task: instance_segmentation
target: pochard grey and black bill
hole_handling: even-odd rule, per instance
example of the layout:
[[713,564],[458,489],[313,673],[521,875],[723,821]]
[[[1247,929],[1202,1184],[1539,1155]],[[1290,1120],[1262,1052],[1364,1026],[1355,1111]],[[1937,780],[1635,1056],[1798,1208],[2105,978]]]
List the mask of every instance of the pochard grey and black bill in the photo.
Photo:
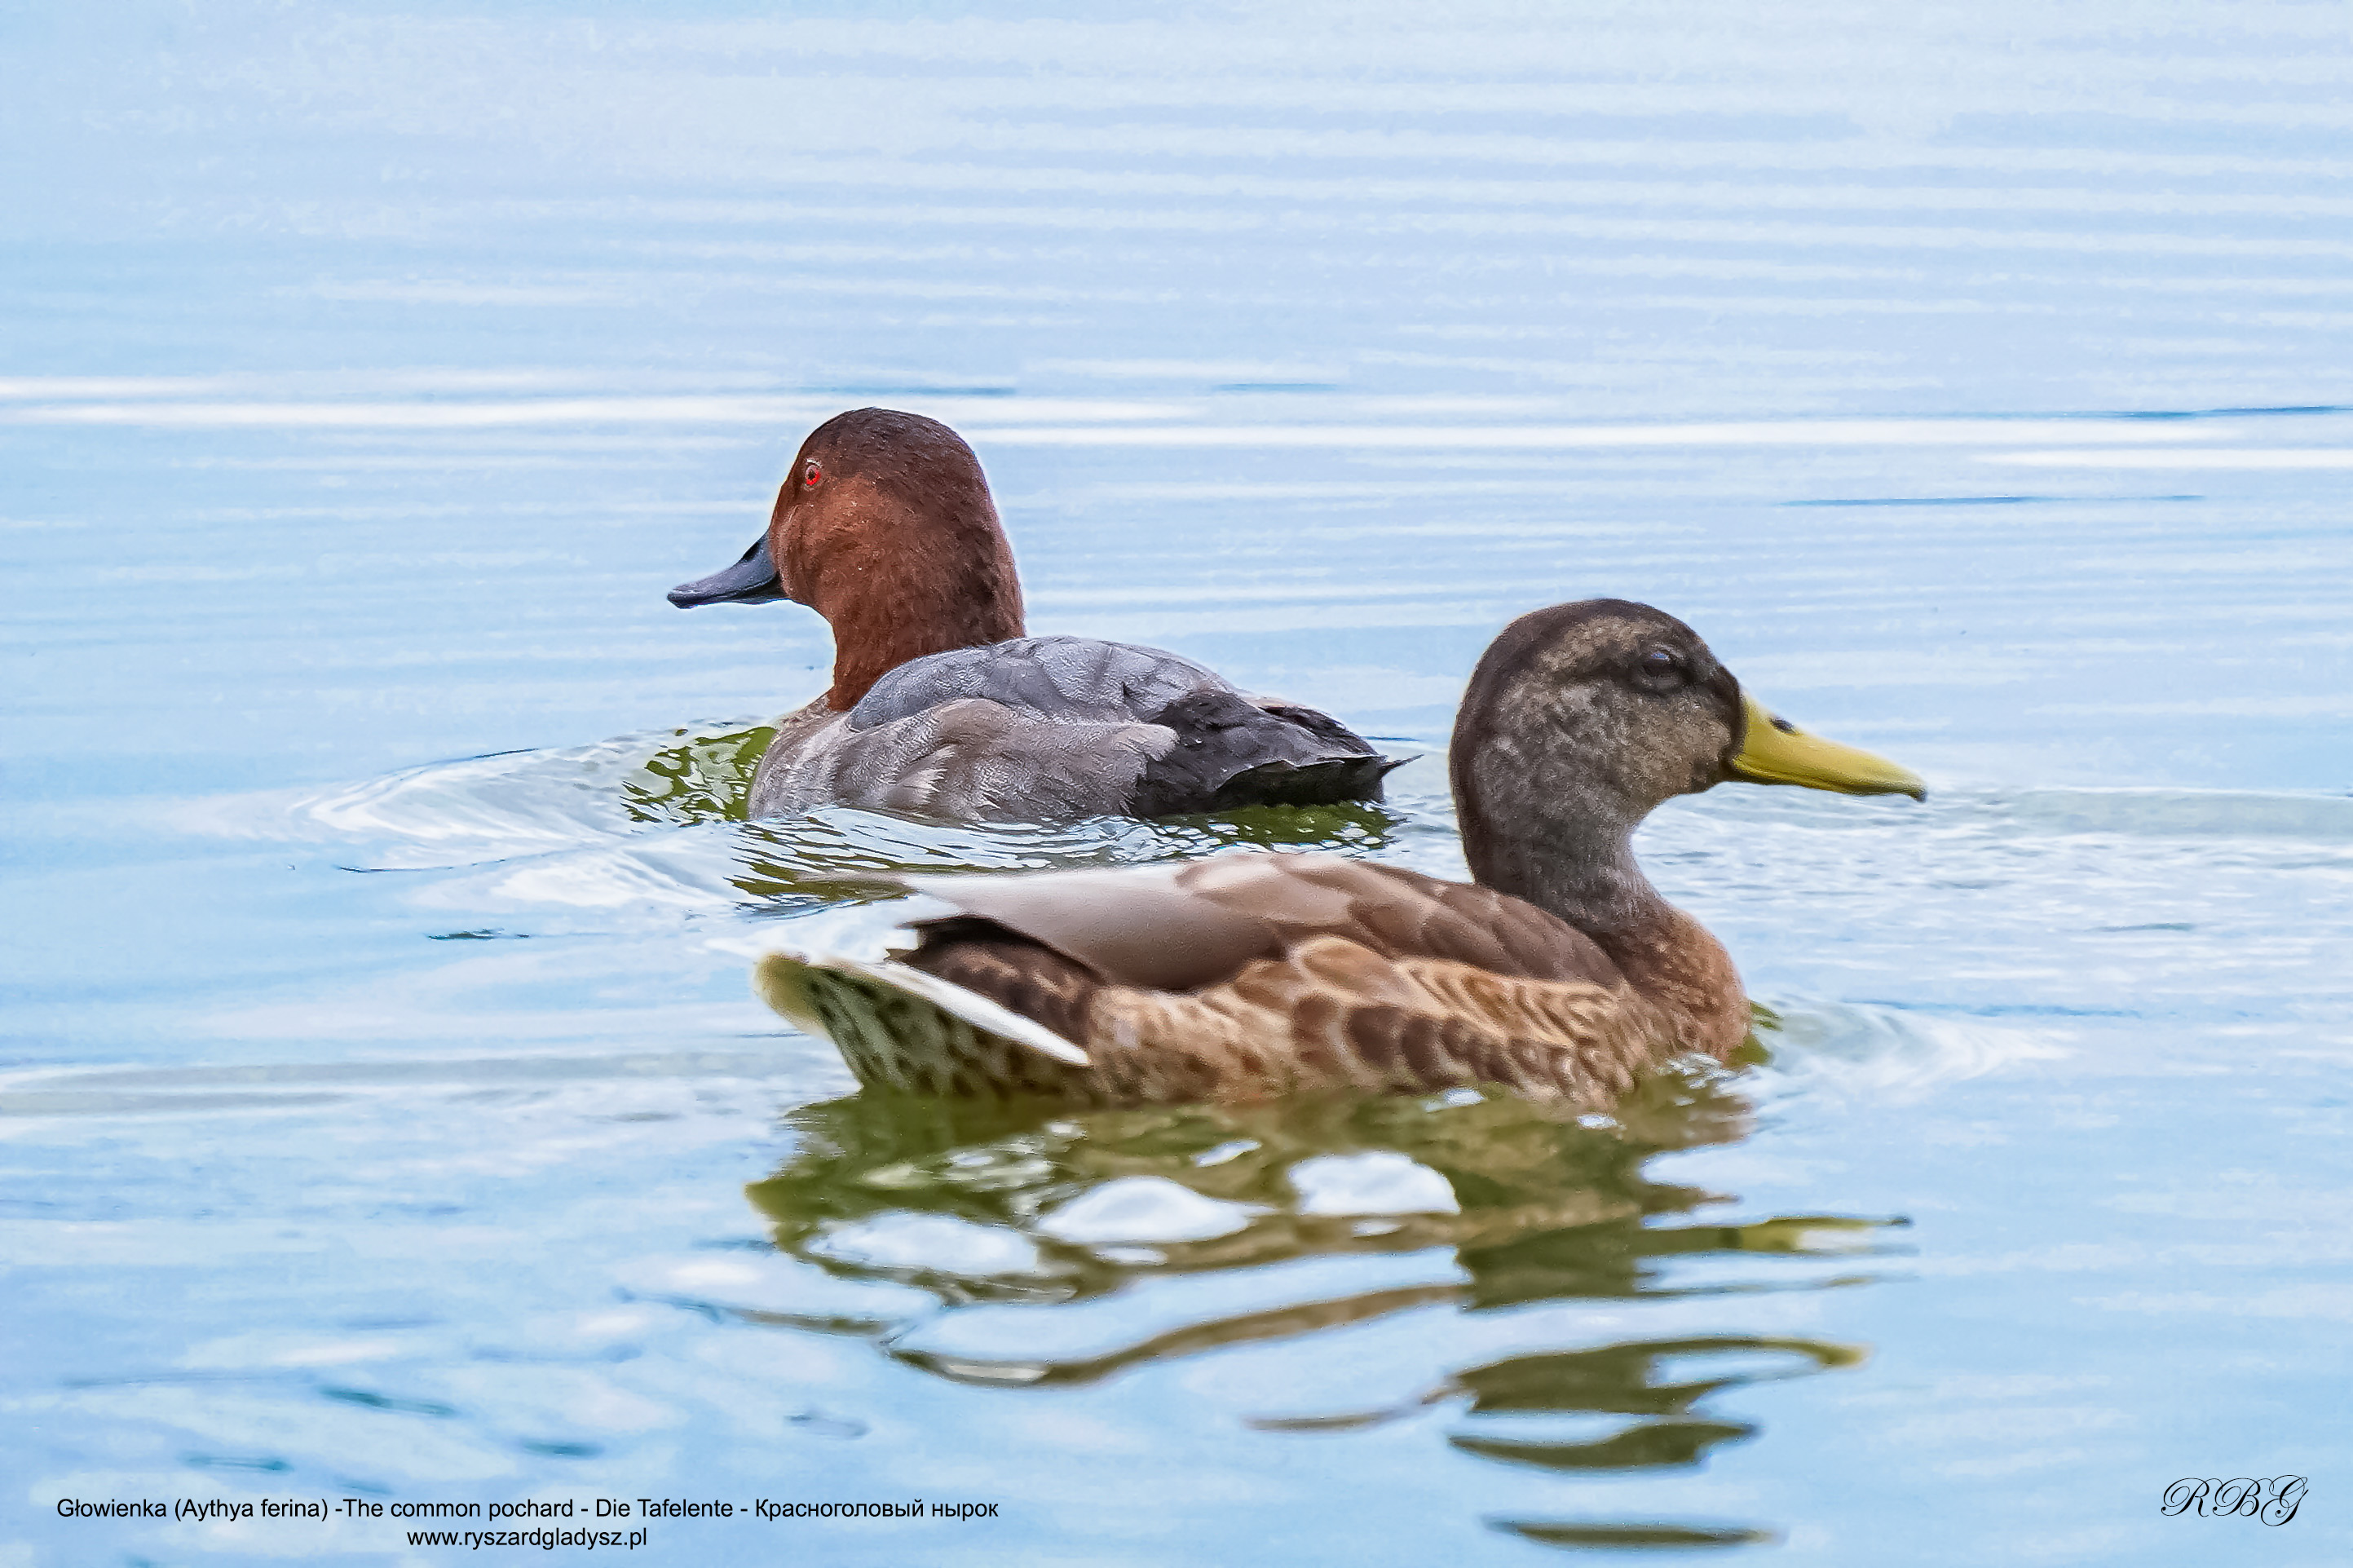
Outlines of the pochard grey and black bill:
[[770,552],[767,536],[765,533],[733,565],[713,575],[673,588],[667,596],[672,605],[684,609],[721,602],[764,602],[786,598],[778,573]]

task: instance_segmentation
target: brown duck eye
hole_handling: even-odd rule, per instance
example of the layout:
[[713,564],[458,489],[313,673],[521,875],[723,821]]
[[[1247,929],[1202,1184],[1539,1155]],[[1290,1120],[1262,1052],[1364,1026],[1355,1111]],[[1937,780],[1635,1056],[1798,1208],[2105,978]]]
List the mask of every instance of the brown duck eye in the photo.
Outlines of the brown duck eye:
[[805,466],[802,476],[805,488],[814,489],[822,482],[823,474],[820,465],[816,461],[810,461]]
[[1676,678],[1682,674],[1685,664],[1682,656],[1672,650],[1662,648],[1653,648],[1641,656],[1640,666],[1643,674],[1655,680],[1667,680]]

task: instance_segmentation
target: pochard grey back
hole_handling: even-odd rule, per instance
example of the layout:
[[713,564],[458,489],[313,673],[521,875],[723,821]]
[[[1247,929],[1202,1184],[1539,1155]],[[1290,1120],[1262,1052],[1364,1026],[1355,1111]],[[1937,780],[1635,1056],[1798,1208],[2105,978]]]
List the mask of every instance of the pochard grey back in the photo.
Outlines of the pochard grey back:
[[1042,636],[944,652],[903,664],[877,682],[849,713],[850,726],[862,731],[950,701],[979,697],[1046,718],[1126,723],[1156,715],[1178,698],[1197,691],[1236,689],[1207,667],[1166,651],[1071,636]]

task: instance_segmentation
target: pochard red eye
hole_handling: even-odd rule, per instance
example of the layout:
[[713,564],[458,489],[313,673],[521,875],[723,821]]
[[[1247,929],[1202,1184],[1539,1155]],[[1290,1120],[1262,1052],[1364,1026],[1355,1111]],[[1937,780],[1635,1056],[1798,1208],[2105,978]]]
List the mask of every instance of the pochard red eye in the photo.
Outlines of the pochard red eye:
[[816,461],[810,461],[805,466],[802,477],[805,488],[814,489],[822,482],[823,474],[820,465]]

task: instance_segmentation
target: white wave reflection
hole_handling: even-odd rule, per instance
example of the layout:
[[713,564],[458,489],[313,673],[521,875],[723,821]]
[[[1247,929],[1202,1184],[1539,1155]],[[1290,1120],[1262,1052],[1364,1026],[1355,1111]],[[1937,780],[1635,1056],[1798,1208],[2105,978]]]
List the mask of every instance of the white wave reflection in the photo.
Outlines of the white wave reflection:
[[2321,448],[2232,449],[2152,451],[2084,448],[1988,454],[1981,461],[2035,467],[2150,470],[2200,469],[2259,471],[2313,471],[2353,468],[2353,450]]
[[1892,1104],[1914,1103],[1953,1083],[2006,1071],[2028,1064],[2057,1062],[2071,1054],[2071,1032],[2052,1027],[2024,1027],[1965,1017],[1940,1016],[1879,1006],[1817,1002],[1784,1004],[1775,1027],[1764,1033],[1774,1057],[1759,1075],[1767,1091],[1828,1093]]
[[[521,751],[430,764],[347,785],[208,800],[182,808],[176,819],[191,830],[226,836],[355,842],[377,846],[368,870],[452,867],[585,847],[624,836],[630,831],[620,784],[665,742],[688,733],[681,729],[662,734],[626,736],[575,747]],[[724,724],[696,726],[701,731],[725,731]]]

